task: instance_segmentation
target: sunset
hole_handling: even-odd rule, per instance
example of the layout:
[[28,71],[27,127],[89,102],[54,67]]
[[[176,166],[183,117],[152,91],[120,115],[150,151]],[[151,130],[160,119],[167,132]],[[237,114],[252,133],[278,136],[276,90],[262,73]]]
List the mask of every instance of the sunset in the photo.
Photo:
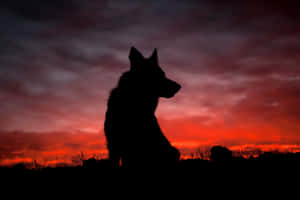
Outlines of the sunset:
[[0,5],[0,20],[2,24],[0,34],[0,112],[0,166],[37,162],[42,166],[76,165],[89,158],[104,159],[108,157],[107,143],[104,131],[105,114],[111,90],[117,86],[120,76],[131,68],[129,57],[131,47],[135,47],[148,59],[157,48],[159,65],[168,77],[181,85],[181,89],[171,98],[160,98],[155,114],[161,129],[171,144],[179,150],[181,159],[193,157],[209,158],[206,154],[212,146],[221,145],[231,150],[234,155],[247,157],[256,156],[265,151],[288,152],[293,153],[300,152],[300,53],[299,1],[264,0],[227,1],[209,0],[173,1],[169,0],[151,1],[126,0],[120,1],[40,0],[4,0]]

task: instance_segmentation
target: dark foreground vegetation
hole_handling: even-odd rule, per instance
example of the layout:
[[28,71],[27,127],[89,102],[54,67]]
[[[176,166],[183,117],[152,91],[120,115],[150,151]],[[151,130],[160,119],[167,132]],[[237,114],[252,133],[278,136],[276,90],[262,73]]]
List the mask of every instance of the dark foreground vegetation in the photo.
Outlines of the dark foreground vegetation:
[[[209,176],[220,172],[225,174],[232,173],[240,174],[243,173],[268,173],[273,172],[277,174],[280,173],[298,172],[300,168],[300,153],[288,153],[266,152],[257,157],[251,157],[248,159],[241,157],[233,157],[231,151],[223,147],[214,147],[211,151],[210,160],[192,159],[181,160],[177,165],[166,168],[162,167],[153,169],[146,166],[142,166],[138,168],[134,168],[135,173],[138,171],[143,173],[160,172],[172,174],[170,172],[182,172],[188,175],[194,175]],[[132,171],[134,170],[121,168],[113,169],[109,160],[98,160],[91,158],[92,159],[85,160],[82,165],[71,167],[56,167],[54,168],[48,167],[36,169],[27,169],[24,164],[18,164],[12,167],[0,167],[0,173],[1,177],[22,177],[35,178],[33,177],[42,178],[55,178],[59,177],[61,178],[69,176],[72,177],[94,179],[115,174],[119,174],[125,172]]]

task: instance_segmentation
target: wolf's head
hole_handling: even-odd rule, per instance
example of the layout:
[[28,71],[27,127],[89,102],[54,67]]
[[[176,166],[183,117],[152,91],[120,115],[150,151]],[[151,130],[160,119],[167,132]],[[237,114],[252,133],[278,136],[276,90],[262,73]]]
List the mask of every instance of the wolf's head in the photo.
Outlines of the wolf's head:
[[144,92],[153,96],[160,97],[171,98],[180,90],[181,86],[174,81],[167,78],[164,72],[160,67],[158,63],[158,59],[157,50],[155,49],[153,53],[149,58],[145,58],[136,48],[132,47],[130,51],[129,57],[131,65],[130,71],[134,76],[139,88]]

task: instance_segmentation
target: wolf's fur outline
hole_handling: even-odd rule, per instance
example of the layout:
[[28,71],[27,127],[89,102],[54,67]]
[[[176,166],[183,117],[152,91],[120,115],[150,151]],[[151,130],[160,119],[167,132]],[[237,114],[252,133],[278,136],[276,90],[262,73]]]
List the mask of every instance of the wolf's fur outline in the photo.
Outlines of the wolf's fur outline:
[[104,128],[107,141],[107,147],[109,151],[109,157],[114,167],[118,167],[121,159],[123,167],[138,167],[161,166],[170,166],[178,161],[180,155],[178,150],[172,146],[162,132],[155,116],[155,111],[160,97],[164,97],[169,98],[174,96],[178,92],[181,87],[178,83],[166,78],[165,74],[158,65],[158,61],[157,50],[155,49],[151,57],[147,59],[143,57],[141,53],[132,46],[129,56],[131,67],[129,71],[123,73],[116,88],[111,91],[108,101]]

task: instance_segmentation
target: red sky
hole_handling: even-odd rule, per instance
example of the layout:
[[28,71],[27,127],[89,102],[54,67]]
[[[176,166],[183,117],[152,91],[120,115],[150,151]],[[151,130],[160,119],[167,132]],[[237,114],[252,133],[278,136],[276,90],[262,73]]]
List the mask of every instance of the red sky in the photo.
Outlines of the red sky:
[[161,126],[169,140],[184,153],[218,144],[224,145],[235,150],[256,151],[257,149],[270,150],[297,151],[300,144],[299,129],[300,101],[300,38],[298,2],[293,0],[287,2],[266,0],[262,1],[231,1],[204,0],[177,2],[169,0],[153,1],[98,1],[92,2],[56,0],[34,1],[11,0],[0,2],[0,21],[2,25],[0,33],[0,101],[0,164],[38,159],[41,163],[70,162],[81,152],[85,152],[87,156],[97,155],[101,157],[105,154],[105,140],[103,132],[103,122],[109,90],[116,86],[119,76],[129,68],[128,52],[131,46],[138,48],[145,56],[149,56],[154,48],[158,49],[160,64],[168,76],[180,83],[184,87],[173,99],[161,99],[156,113]]

